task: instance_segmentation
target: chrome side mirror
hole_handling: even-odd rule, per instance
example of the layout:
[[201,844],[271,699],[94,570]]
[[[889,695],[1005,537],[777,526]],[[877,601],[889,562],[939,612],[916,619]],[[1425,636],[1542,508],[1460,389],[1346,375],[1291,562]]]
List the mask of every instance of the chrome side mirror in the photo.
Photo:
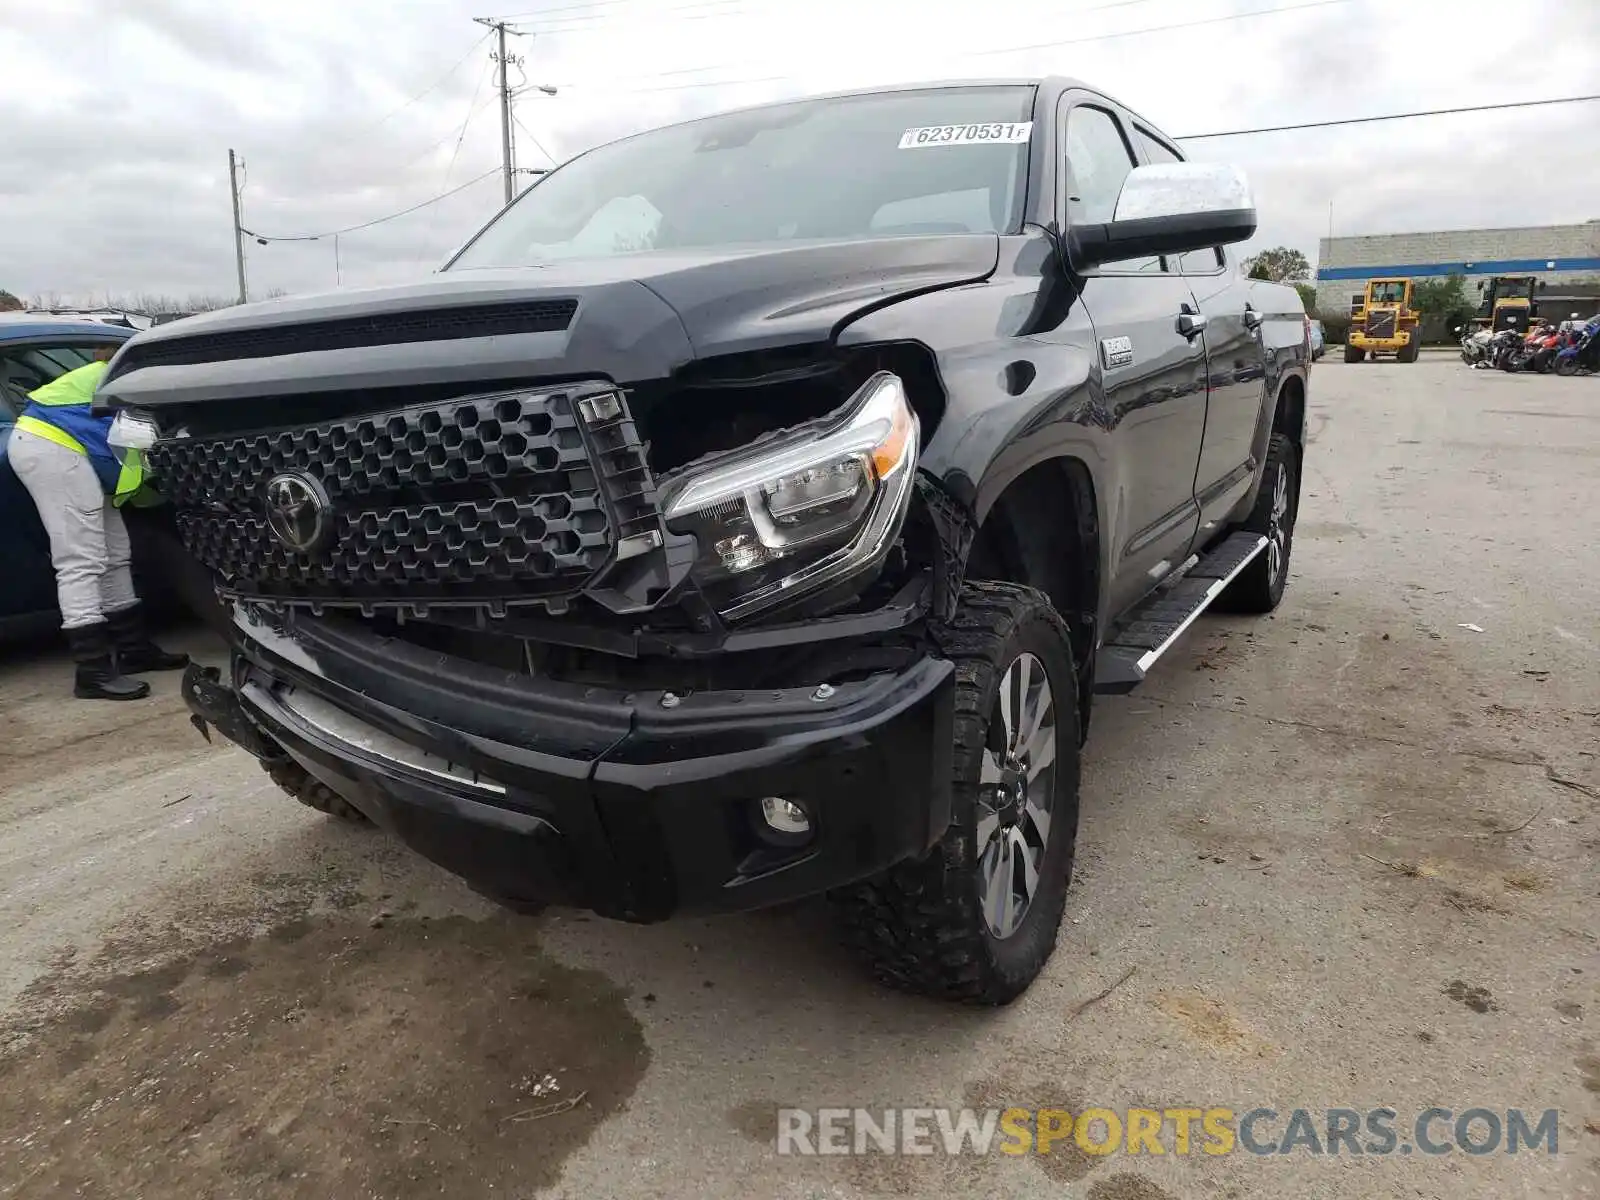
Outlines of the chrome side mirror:
[[1124,180],[1111,222],[1072,226],[1068,231],[1069,254],[1076,266],[1085,267],[1122,259],[1196,251],[1247,240],[1257,229],[1257,216],[1252,193],[1244,174],[1234,167],[1218,164],[1170,163],[1135,167]]

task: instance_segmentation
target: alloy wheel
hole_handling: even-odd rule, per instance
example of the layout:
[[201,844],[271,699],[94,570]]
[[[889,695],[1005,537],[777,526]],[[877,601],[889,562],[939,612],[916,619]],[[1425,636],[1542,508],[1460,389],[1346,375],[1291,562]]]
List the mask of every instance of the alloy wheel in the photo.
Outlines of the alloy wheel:
[[1287,561],[1288,472],[1281,464],[1276,473],[1267,533],[1268,543],[1267,547],[1269,574],[1269,581],[1277,581]]
[[982,753],[976,829],[979,899],[987,927],[996,938],[1007,939],[1020,927],[1040,886],[1040,874],[1048,844],[1055,785],[1057,726],[1051,687],[1044,665],[1033,653],[1023,652],[1008,666],[1001,679],[990,728],[997,722],[1003,735],[1003,751],[987,746]]

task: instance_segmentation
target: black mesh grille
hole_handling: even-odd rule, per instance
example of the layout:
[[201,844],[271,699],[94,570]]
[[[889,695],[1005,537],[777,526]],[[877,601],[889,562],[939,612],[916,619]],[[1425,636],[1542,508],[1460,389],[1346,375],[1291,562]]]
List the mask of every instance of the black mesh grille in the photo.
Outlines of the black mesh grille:
[[1394,336],[1396,325],[1396,314],[1394,310],[1380,310],[1367,313],[1365,322],[1366,332],[1369,336],[1380,338],[1390,338]]
[[403,312],[245,330],[198,334],[135,344],[126,351],[117,365],[117,375],[148,366],[195,364],[243,358],[257,358],[364,347],[524,333],[557,332],[567,329],[577,309],[576,299],[555,299]]
[[[586,394],[616,397],[604,384],[481,396],[298,429],[238,436],[161,441],[150,453],[151,470],[174,506],[186,547],[233,591],[297,602],[415,605],[489,598],[533,599],[575,593],[607,563],[615,538],[610,491],[593,467],[578,421],[577,400]],[[267,519],[267,482],[284,472],[300,472],[322,485],[331,511],[331,539],[309,554],[292,551],[272,532]]]

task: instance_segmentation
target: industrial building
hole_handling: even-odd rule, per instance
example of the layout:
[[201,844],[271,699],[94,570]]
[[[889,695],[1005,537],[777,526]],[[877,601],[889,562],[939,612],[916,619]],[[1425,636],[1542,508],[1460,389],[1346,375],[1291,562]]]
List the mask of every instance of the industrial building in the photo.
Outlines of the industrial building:
[[1585,224],[1321,238],[1316,276],[1318,310],[1326,314],[1348,313],[1352,299],[1372,278],[1464,276],[1467,300],[1476,306],[1491,276],[1531,276],[1537,279],[1535,301],[1537,314],[1564,318],[1574,311],[1588,317],[1600,310],[1600,219]]

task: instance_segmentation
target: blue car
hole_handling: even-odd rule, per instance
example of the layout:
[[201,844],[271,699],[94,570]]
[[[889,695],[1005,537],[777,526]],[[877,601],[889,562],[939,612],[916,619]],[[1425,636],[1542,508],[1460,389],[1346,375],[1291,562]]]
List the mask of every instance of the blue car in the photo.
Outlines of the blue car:
[[1311,320],[1310,325],[1311,352],[1313,360],[1320,359],[1325,351],[1325,333],[1322,322],[1318,320]]
[[[58,627],[60,620],[48,541],[33,501],[9,465],[7,454],[13,426],[31,391],[90,361],[95,348],[120,344],[134,335],[135,330],[83,319],[18,315],[0,315],[0,564],[0,641],[29,636]],[[167,587],[145,587],[146,580],[159,573],[148,570],[150,555],[146,532],[130,520],[130,538],[134,544],[134,566],[139,588],[153,607],[165,607],[171,600]]]

